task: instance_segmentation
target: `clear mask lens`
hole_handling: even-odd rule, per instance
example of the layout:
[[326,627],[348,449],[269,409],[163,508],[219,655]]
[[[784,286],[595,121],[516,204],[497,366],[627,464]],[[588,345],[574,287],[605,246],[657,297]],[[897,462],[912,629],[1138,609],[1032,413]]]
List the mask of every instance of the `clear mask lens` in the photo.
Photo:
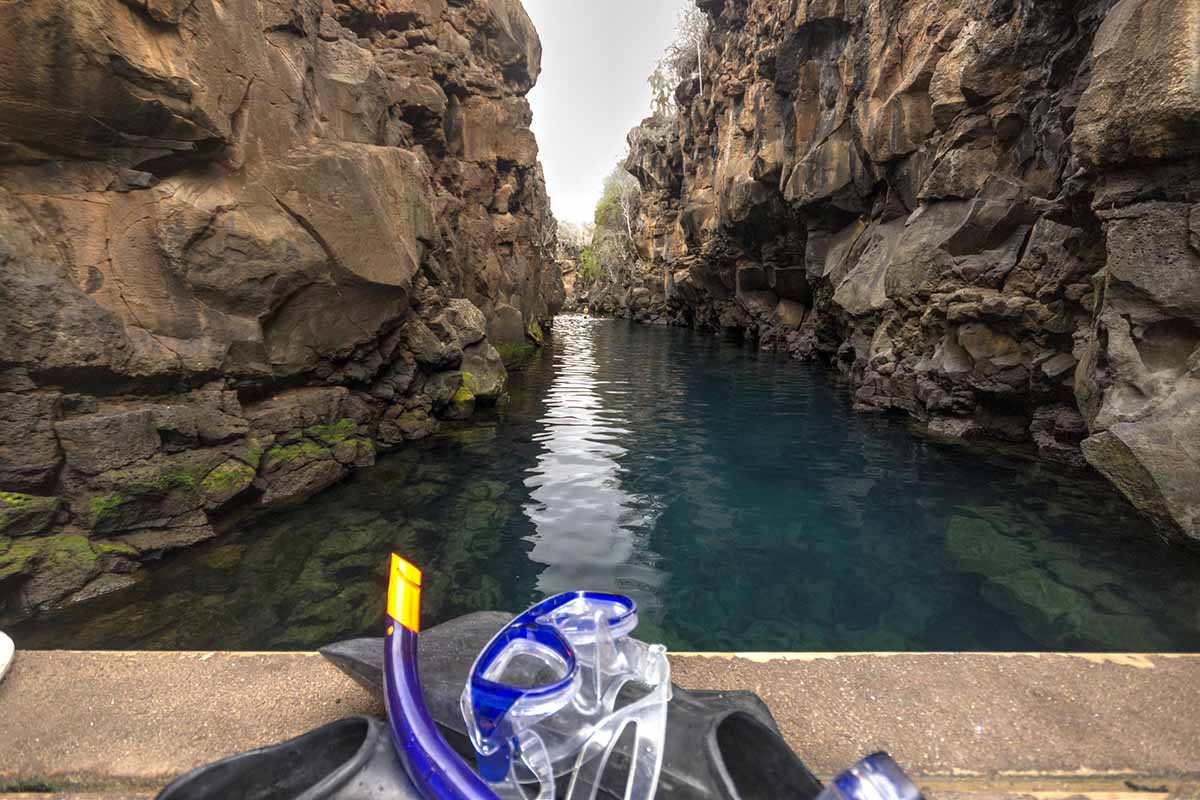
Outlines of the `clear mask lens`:
[[661,769],[667,709],[671,695],[670,670],[664,646],[643,644],[629,637],[637,624],[636,606],[631,599],[619,595],[577,592],[558,595],[533,606],[496,635],[476,660],[460,703],[476,751],[478,770],[502,798],[525,799],[522,783],[538,785],[537,800],[555,800],[555,778],[572,775],[566,800],[590,800],[595,797],[610,756],[623,735],[630,730],[635,740],[624,797],[629,800],[653,797]]

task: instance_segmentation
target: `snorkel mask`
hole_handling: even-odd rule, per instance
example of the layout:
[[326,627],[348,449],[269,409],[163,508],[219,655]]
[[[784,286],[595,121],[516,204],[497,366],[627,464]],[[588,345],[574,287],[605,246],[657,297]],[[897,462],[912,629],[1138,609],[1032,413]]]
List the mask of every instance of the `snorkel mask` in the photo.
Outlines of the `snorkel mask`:
[[556,595],[529,608],[498,633],[476,659],[460,703],[477,757],[477,770],[499,797],[526,800],[521,784],[539,784],[537,800],[555,800],[555,779],[571,774],[566,800],[594,799],[615,745],[631,725],[636,739],[626,781],[625,800],[648,800],[654,796],[662,766],[668,701],[671,697],[670,668],[663,645],[647,645],[629,637],[638,624],[635,601],[617,594],[575,592]]

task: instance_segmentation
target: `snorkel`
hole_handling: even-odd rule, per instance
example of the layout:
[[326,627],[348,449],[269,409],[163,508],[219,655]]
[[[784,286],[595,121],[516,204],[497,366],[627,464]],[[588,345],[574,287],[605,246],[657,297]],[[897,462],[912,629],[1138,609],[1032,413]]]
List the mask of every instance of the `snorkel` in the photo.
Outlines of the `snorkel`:
[[477,771],[505,800],[525,800],[528,796],[522,785],[538,785],[537,800],[555,800],[557,779],[571,775],[566,800],[594,800],[607,765],[622,733],[631,728],[635,739],[622,797],[626,800],[653,798],[662,766],[667,708],[671,695],[670,668],[662,645],[645,645],[628,635],[638,626],[636,603],[624,595],[593,592],[571,592],[553,596],[531,607],[495,635],[476,660],[460,703],[476,755]]
[[498,800],[497,795],[468,768],[442,737],[428,711],[421,691],[418,672],[418,650],[421,571],[394,553],[391,562],[387,603],[388,622],[385,652],[386,701],[395,749],[412,782],[427,800]]

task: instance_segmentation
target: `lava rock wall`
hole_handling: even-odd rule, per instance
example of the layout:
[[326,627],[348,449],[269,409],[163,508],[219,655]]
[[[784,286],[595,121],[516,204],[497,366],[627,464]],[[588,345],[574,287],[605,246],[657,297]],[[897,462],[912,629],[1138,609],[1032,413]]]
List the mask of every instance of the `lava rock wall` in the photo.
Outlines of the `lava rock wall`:
[[1034,443],[1044,458],[1097,468],[1171,538],[1200,542],[1200,6],[1190,0],[701,0],[712,26],[702,72],[677,89],[678,115],[648,120],[631,134],[628,168],[643,184],[640,253],[655,266],[638,286],[651,294],[623,311],[642,320],[743,331],[765,346],[828,362],[855,387],[855,405],[864,410],[902,410],[943,434]]
[[551,250],[555,223],[550,213],[525,95],[540,74],[540,41],[519,0],[36,0],[0,5],[0,364],[0,620],[124,587],[141,562],[215,535],[222,525],[265,508],[297,502],[374,460],[378,451],[429,435],[443,419],[461,418],[504,393],[505,369],[494,343],[523,348],[562,303],[563,290]]

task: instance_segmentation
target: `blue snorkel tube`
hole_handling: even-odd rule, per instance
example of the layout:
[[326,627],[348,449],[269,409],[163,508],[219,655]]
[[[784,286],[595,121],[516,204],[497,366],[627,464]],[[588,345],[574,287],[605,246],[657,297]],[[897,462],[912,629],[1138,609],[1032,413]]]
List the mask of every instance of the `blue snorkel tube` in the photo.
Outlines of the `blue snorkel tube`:
[[500,800],[491,788],[472,772],[442,737],[428,711],[421,691],[418,670],[418,645],[421,571],[398,556],[392,555],[387,604],[388,622],[385,653],[386,701],[395,749],[410,779],[426,800]]

